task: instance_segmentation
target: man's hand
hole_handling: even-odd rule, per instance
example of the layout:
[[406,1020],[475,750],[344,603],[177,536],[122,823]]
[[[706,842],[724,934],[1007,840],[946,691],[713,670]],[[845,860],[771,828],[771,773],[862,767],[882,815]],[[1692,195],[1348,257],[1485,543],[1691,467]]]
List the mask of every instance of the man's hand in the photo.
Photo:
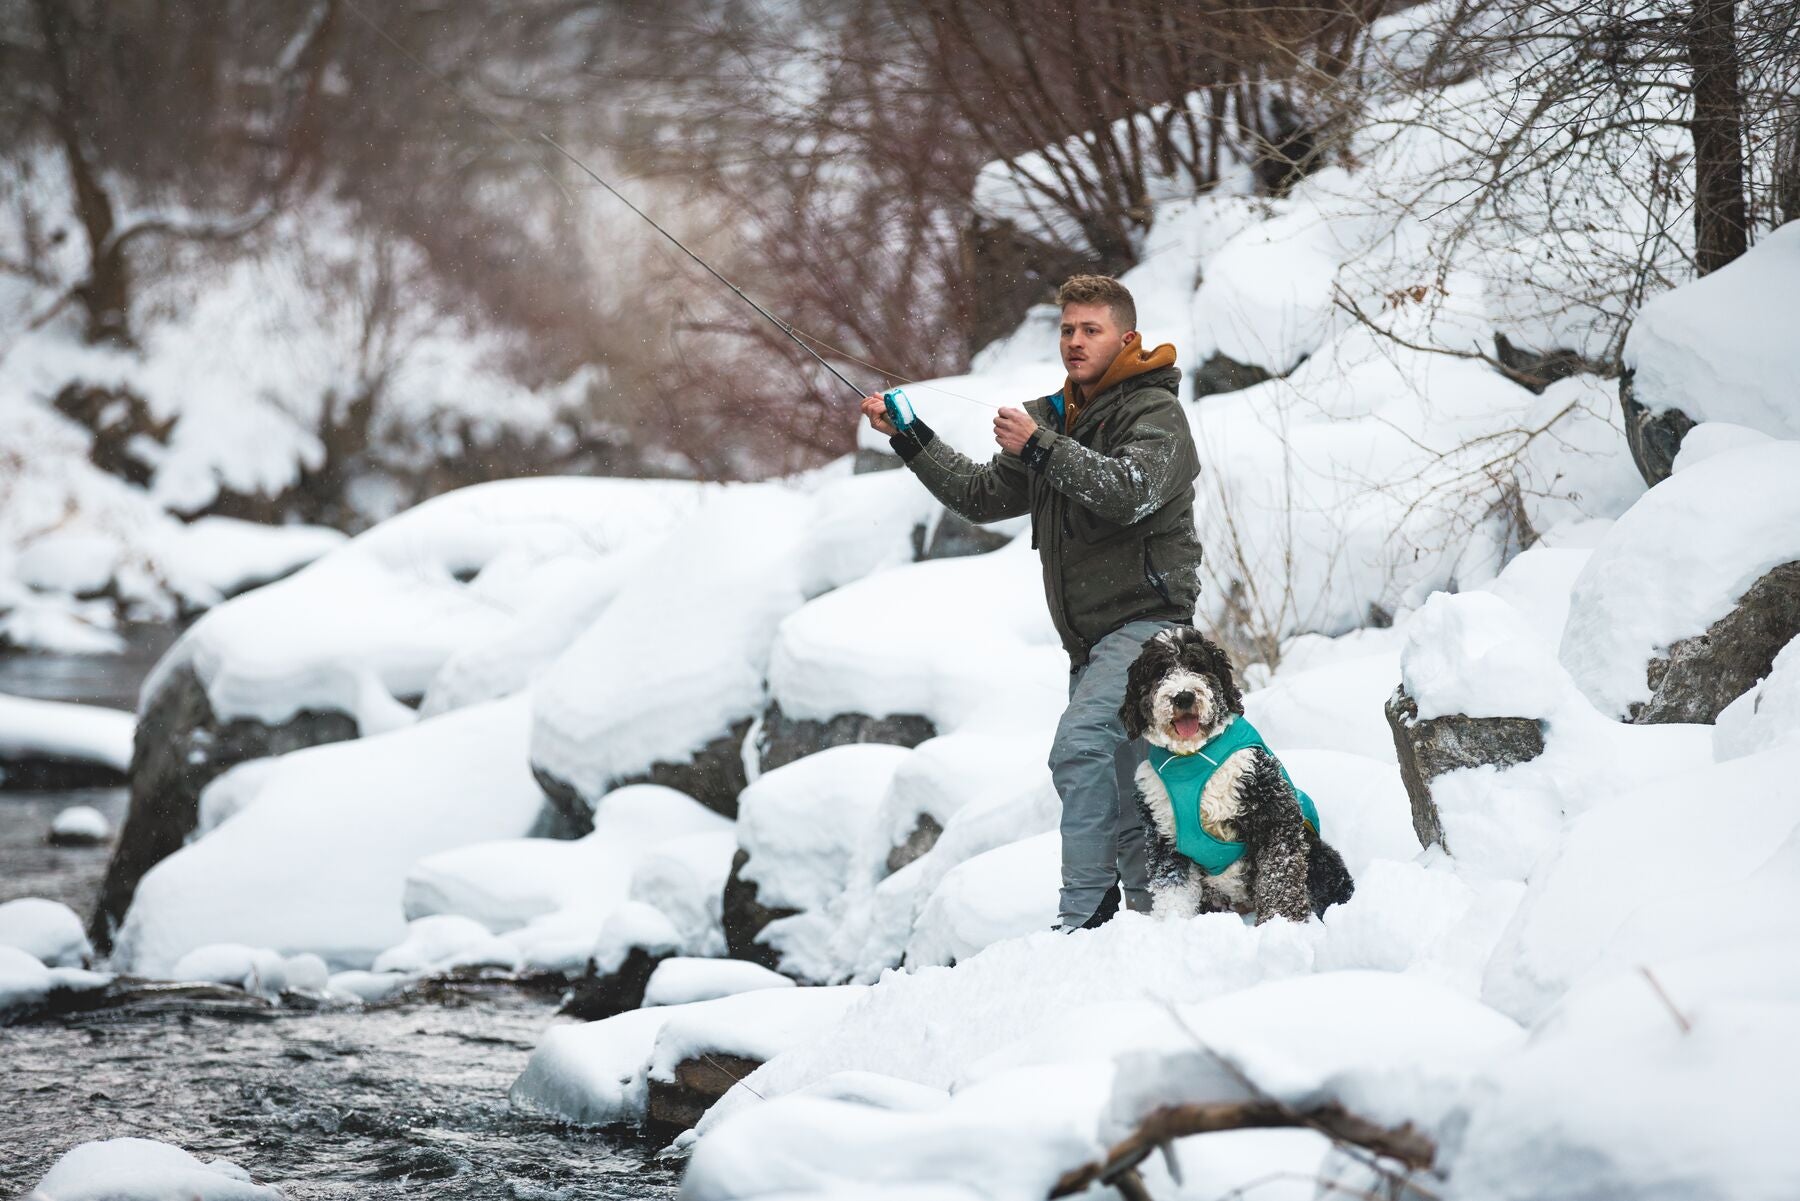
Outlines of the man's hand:
[[884,400],[878,395],[864,396],[861,405],[861,410],[875,430],[889,437],[897,436],[899,431],[888,419]]
[[996,441],[1003,450],[1015,456],[1020,455],[1026,443],[1038,428],[1037,422],[1021,409],[1008,407],[1000,410],[994,420],[993,424]]

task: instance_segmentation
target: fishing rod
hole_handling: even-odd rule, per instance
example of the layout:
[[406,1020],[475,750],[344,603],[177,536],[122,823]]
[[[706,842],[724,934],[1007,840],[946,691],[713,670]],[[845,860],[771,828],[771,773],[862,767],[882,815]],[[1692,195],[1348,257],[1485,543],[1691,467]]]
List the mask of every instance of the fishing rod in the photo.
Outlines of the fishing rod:
[[[719,272],[700,256],[548,134],[540,130],[540,138],[659,233],[684,254],[773,325],[861,399],[868,393],[852,382],[797,334],[794,328],[774,315]],[[909,428],[917,418],[902,390],[898,387],[881,392],[890,422],[903,431]]]

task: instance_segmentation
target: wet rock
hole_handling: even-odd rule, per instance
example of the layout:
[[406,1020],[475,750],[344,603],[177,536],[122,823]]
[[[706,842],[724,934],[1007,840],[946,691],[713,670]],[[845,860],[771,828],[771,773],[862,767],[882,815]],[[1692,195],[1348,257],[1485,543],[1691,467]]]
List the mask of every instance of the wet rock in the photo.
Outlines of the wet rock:
[[932,849],[943,832],[943,827],[930,813],[921,813],[913,830],[901,843],[890,850],[886,860],[887,872],[891,875],[920,858]]
[[1259,384],[1275,377],[1271,372],[1258,365],[1242,363],[1216,351],[1193,372],[1194,395],[1196,399],[1206,396],[1234,392]]
[[755,747],[761,771],[770,771],[827,748],[858,743],[877,743],[913,747],[937,734],[935,726],[926,716],[905,714],[876,717],[858,713],[838,714],[826,721],[792,718],[783,713],[778,702],[771,702],[764,716]]
[[650,976],[661,962],[674,956],[676,951],[663,949],[652,953],[641,947],[632,947],[617,970],[609,973],[601,973],[590,958],[586,973],[576,982],[565,996],[559,1012],[585,1020],[598,1020],[642,1007]]
[[1652,660],[1645,670],[1652,698],[1633,707],[1629,719],[1635,723],[1714,723],[1722,710],[1772,672],[1774,657],[1800,633],[1800,560],[1775,567],[1756,581],[1727,615],[1711,625],[1704,633],[1676,641],[1666,657]]
[[92,761],[47,754],[34,754],[10,758],[0,757],[0,791],[60,791],[81,789],[120,787],[128,781],[126,775],[112,766]]
[[667,1138],[694,1127],[707,1110],[740,1081],[762,1066],[760,1061],[740,1056],[718,1053],[685,1060],[676,1065],[672,1081],[649,1080],[646,1128],[650,1134],[659,1138]]
[[915,560],[943,559],[987,553],[998,549],[1011,541],[1011,535],[994,531],[974,523],[946,510],[932,526],[921,525],[915,528],[913,537]]
[[1654,486],[1670,476],[1674,460],[1687,433],[1697,423],[1684,412],[1672,407],[1654,412],[1634,398],[1633,373],[1627,371],[1620,379],[1620,391],[1627,441],[1635,464],[1647,484]]
[[139,448],[147,443],[166,444],[174,426],[174,416],[158,421],[147,402],[133,390],[73,382],[64,387],[51,401],[55,408],[93,433],[88,456],[99,469],[139,486],[149,486],[154,473],[154,461],[142,455]]
[[773,948],[757,941],[759,933],[772,922],[799,913],[796,909],[765,906],[758,900],[758,884],[743,877],[742,870],[748,860],[748,852],[740,848],[735,855],[723,895],[722,922],[730,957],[757,963],[772,970],[779,970],[779,956]]
[[578,789],[537,764],[532,765],[533,774],[551,801],[551,807],[561,820],[552,824],[558,832],[535,835],[548,837],[577,838],[593,832],[593,806],[602,794],[630,784],[655,783],[681,791],[719,814],[735,820],[737,813],[737,797],[748,781],[744,760],[744,744],[753,723],[749,718],[734,723],[726,733],[704,744],[686,762],[658,762],[645,772],[613,779],[592,798],[585,795]]
[[1532,760],[1544,752],[1543,728],[1536,719],[1501,717],[1472,718],[1460,713],[1420,720],[1416,701],[1401,686],[1389,699],[1384,709],[1395,741],[1402,777],[1411,805],[1414,830],[1422,846],[1443,845],[1448,849],[1430,786],[1435,778],[1452,771],[1483,765],[1505,768]]
[[139,881],[154,865],[180,848],[197,823],[199,793],[220,774],[246,761],[358,736],[355,720],[342,712],[304,710],[278,726],[242,719],[222,723],[212,709],[203,685],[185,663],[169,672],[143,707],[135,735],[130,779],[132,796],[88,931],[98,948],[110,950],[112,933],[128,907]]

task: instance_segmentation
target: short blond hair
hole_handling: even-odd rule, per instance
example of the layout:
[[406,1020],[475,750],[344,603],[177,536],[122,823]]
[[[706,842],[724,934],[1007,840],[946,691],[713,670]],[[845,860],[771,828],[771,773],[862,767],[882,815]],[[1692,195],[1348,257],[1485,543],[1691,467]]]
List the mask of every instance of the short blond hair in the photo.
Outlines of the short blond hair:
[[1117,278],[1093,274],[1079,274],[1071,277],[1062,284],[1057,293],[1056,302],[1059,307],[1075,304],[1107,304],[1122,333],[1136,330],[1136,314],[1135,303],[1128,289]]

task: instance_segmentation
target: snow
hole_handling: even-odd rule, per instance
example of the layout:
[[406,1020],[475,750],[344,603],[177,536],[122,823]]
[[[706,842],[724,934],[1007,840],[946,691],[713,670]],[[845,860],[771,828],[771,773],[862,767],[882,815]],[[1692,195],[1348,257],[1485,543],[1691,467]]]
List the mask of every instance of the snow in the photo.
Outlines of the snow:
[[793,1045],[829,1030],[866,989],[862,985],[815,988],[763,989],[699,1002],[638,1009],[584,1025],[552,1027],[509,1092],[514,1108],[580,1124],[602,1126],[640,1121],[646,1109],[649,1079],[670,1080],[678,1063],[704,1053],[767,1060]]
[[52,988],[52,971],[31,954],[10,945],[0,944],[0,1017],[42,1002]]
[[1401,659],[1402,684],[1417,704],[1421,721],[1459,713],[1476,718],[1500,717],[1547,718],[1564,703],[1571,685],[1550,649],[1509,603],[1488,592],[1456,594],[1434,593],[1411,618]]
[[119,1138],[80,1144],[62,1155],[30,1194],[32,1201],[167,1201],[178,1196],[186,1201],[279,1201],[283,1194],[277,1188],[255,1184],[247,1172],[223,1158],[204,1162],[173,1145],[141,1138]]
[[50,967],[84,967],[91,961],[93,953],[80,918],[66,904],[42,898],[28,897],[0,903],[0,947],[16,948]]
[[720,959],[678,958],[664,960],[654,969],[646,987],[643,1004],[647,1007],[688,1004],[752,991],[796,987],[792,979],[750,962]]
[[233,942],[274,949],[285,955],[312,950],[336,969],[364,967],[407,936],[402,900],[408,870],[423,857],[462,846],[525,835],[536,825],[546,801],[527,765],[529,701],[522,697],[468,707],[393,733],[305,749],[283,757],[265,777],[255,803],[153,867],[140,884],[116,941],[114,963],[138,974],[166,976],[180,955],[207,944]]
[[1633,372],[1633,397],[1653,413],[1674,407],[1699,422],[1730,422],[1780,438],[1800,439],[1800,405],[1794,397],[1794,380],[1800,373],[1800,348],[1793,336],[1790,303],[1800,278],[1800,227],[1788,224],[1762,237],[1749,252],[1718,270],[1646,301],[1634,320],[1624,346],[1624,365]]
[[76,532],[47,534],[26,545],[15,561],[15,573],[28,586],[41,591],[88,595],[103,591],[112,580],[121,549],[114,541],[102,535]]
[[406,939],[375,957],[371,970],[376,973],[396,972],[438,974],[461,968],[495,967],[511,972],[518,967],[518,951],[511,944],[493,936],[483,925],[469,918],[453,914],[440,914],[415,919],[408,923]]
[[695,956],[723,956],[727,946],[722,925],[722,896],[738,846],[734,828],[674,837],[643,852],[631,877],[630,894],[632,901],[648,905],[666,917],[677,934],[679,945]]
[[1721,421],[1705,421],[1691,428],[1682,438],[1680,447],[1671,466],[1672,471],[1679,472],[1719,453],[1747,446],[1759,445],[1774,440],[1767,434],[1749,427]]
[[1722,761],[1741,757],[1800,739],[1800,636],[1777,653],[1768,676],[1721,712],[1715,724],[1713,739],[1715,757]]
[[453,913],[473,919],[493,933],[506,933],[561,909],[591,909],[595,931],[608,910],[628,899],[633,874],[643,856],[666,841],[683,836],[730,831],[731,823],[674,789],[649,784],[629,786],[607,794],[595,809],[595,830],[579,840],[523,839],[460,847],[421,859],[407,873],[403,904],[408,918]]
[[1658,484],[1616,522],[1575,582],[1559,658],[1582,690],[1601,711],[1621,716],[1651,696],[1645,666],[1680,639],[1697,635],[1728,614],[1751,585],[1771,568],[1800,558],[1800,442],[1770,442],[1717,453]]
[[302,525],[271,526],[222,517],[210,516],[166,530],[155,550],[170,589],[186,604],[195,608],[211,607],[225,598],[291,574],[348,541],[343,533],[326,527]]
[[52,821],[50,831],[53,841],[92,844],[104,844],[112,838],[112,828],[107,818],[98,809],[83,805],[74,805],[61,809]]
[[177,960],[170,971],[171,978],[182,981],[212,982],[241,988],[248,992],[276,998],[288,991],[323,993],[328,989],[328,971],[322,958],[309,953],[286,957],[272,950],[235,944],[211,944],[190,951]]
[[917,919],[904,956],[909,967],[955,963],[996,942],[1055,927],[1061,874],[1061,837],[1052,832],[995,848],[970,858],[949,870],[931,895]]
[[102,764],[122,772],[129,770],[135,721],[131,714],[98,707],[17,697],[0,694],[0,766],[7,760],[50,758]]
[[[489,598],[498,581],[480,579],[489,572],[527,578],[540,569],[564,576],[563,557],[599,558],[664,532],[699,499],[698,486],[662,481],[550,478],[509,480],[466,488],[434,498],[346,543],[295,575],[210,610],[184,634],[144,684],[144,696],[154,696],[171,672],[186,666],[196,672],[217,718],[281,724],[303,709],[348,713],[365,735],[409,725],[416,716],[394,698],[423,696],[449,657],[491,640],[512,638],[532,612]],[[472,575],[483,587],[460,583]]]

